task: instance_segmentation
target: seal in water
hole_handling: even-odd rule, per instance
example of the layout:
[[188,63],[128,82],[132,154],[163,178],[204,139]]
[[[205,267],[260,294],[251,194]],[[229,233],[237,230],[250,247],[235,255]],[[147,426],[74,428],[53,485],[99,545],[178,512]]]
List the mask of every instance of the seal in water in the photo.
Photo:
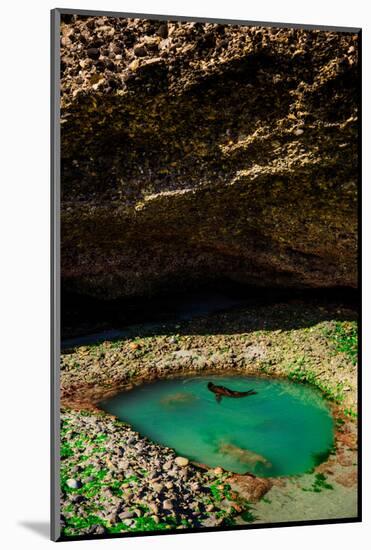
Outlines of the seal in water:
[[258,394],[254,390],[250,390],[242,392],[238,391],[231,390],[223,386],[219,386],[209,382],[207,385],[208,389],[215,394],[216,400],[219,404],[223,396],[227,397],[238,398]]

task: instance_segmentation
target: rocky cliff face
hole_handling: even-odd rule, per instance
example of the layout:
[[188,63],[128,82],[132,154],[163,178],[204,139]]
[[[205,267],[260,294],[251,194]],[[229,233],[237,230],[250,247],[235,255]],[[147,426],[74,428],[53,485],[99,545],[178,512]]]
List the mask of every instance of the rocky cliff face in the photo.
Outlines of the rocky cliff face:
[[132,296],[193,285],[220,277],[251,284],[301,287],[356,286],[357,180],[357,62],[358,38],[356,34],[198,23],[69,16],[61,24],[62,274],[64,288],[103,297]]

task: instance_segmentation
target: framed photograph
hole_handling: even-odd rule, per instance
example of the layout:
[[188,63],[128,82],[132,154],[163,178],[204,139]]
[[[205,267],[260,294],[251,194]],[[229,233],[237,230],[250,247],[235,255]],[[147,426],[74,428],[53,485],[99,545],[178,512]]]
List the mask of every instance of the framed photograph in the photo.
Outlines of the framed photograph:
[[360,217],[361,29],[171,16],[58,9],[52,10],[52,121],[52,540],[71,540],[361,521],[359,322],[360,318],[360,260],[358,249]]

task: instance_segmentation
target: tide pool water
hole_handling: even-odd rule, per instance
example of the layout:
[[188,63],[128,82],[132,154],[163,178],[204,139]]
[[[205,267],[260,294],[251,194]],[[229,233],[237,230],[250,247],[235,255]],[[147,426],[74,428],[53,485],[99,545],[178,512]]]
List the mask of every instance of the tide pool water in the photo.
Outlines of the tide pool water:
[[[146,384],[102,402],[101,408],[133,426],[136,430],[153,441],[172,448],[180,455],[212,467],[220,466],[227,470],[238,473],[248,472],[261,476],[282,476],[304,473],[324,459],[333,443],[333,420],[325,401],[317,390],[309,386],[282,380],[231,376],[210,376],[159,381]],[[254,390],[258,394],[239,398],[222,397],[219,403],[206,384],[210,382],[238,391]]]

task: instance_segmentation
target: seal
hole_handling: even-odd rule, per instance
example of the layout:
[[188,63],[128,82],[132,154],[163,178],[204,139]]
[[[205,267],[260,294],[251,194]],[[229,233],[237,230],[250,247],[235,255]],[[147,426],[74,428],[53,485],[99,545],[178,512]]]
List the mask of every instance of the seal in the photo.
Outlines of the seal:
[[241,392],[229,389],[223,386],[216,385],[211,382],[207,384],[208,389],[215,394],[216,400],[219,404],[223,396],[227,397],[238,398],[244,397],[258,394],[254,390],[250,390]]

